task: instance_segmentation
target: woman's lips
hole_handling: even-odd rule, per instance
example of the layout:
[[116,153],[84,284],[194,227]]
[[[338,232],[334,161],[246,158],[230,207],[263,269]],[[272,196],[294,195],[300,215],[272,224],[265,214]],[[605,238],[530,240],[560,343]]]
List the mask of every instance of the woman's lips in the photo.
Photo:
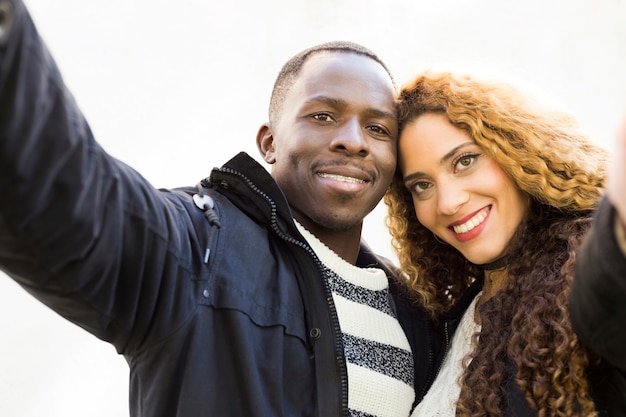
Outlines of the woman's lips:
[[487,217],[490,211],[490,205],[481,210],[464,223],[450,226],[453,231],[458,234],[463,234],[468,232],[472,230],[476,227],[480,225]]

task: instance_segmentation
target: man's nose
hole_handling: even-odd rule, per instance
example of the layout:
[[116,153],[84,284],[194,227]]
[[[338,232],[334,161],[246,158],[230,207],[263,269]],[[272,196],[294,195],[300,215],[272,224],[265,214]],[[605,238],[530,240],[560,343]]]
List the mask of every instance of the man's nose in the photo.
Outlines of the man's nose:
[[339,124],[336,134],[331,143],[331,148],[334,150],[344,151],[353,154],[364,156],[368,155],[370,151],[369,143],[365,129],[357,118],[351,118],[340,125]]

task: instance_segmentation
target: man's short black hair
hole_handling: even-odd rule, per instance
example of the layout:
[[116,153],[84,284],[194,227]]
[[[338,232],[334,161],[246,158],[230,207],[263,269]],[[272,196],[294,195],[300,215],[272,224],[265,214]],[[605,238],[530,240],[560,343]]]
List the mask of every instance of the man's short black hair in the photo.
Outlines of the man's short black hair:
[[370,58],[377,62],[386,70],[395,86],[395,83],[390,71],[381,59],[369,49],[359,44],[348,41],[333,41],[320,44],[304,50],[293,57],[284,64],[276,79],[272,92],[269,107],[269,121],[273,124],[277,122],[282,111],[285,98],[289,90],[294,83],[300,71],[307,59],[316,54],[322,52],[335,52],[352,53],[365,56]]

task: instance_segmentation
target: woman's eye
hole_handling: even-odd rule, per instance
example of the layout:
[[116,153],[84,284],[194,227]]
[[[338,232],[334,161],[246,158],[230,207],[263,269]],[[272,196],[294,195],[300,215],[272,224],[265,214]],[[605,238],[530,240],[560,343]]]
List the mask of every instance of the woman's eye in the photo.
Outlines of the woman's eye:
[[425,181],[420,181],[415,183],[414,183],[412,187],[413,192],[419,195],[431,188],[431,184],[429,182]]
[[479,156],[478,154],[465,154],[460,156],[454,160],[453,165],[454,172],[459,172],[464,170],[472,166],[475,161]]

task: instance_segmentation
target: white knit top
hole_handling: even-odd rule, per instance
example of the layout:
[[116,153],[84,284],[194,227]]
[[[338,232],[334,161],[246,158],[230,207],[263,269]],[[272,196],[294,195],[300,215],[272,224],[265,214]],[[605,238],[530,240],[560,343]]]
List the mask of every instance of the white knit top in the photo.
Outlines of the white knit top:
[[460,393],[460,386],[459,382],[463,369],[462,362],[464,358],[474,350],[475,346],[472,342],[472,336],[482,328],[474,320],[475,305],[480,295],[480,292],[474,299],[464,314],[452,340],[450,348],[443,362],[440,370],[434,382],[425,396],[412,413],[410,417],[454,417],[456,412],[456,406]]
[[347,366],[348,382],[348,404],[351,416],[358,417],[366,416],[387,417],[409,416],[415,396],[413,386],[413,358],[408,341],[391,307],[387,276],[383,270],[376,268],[359,268],[345,261],[300,225],[296,223],[300,231],[325,267],[325,272],[336,308],[341,329]]

